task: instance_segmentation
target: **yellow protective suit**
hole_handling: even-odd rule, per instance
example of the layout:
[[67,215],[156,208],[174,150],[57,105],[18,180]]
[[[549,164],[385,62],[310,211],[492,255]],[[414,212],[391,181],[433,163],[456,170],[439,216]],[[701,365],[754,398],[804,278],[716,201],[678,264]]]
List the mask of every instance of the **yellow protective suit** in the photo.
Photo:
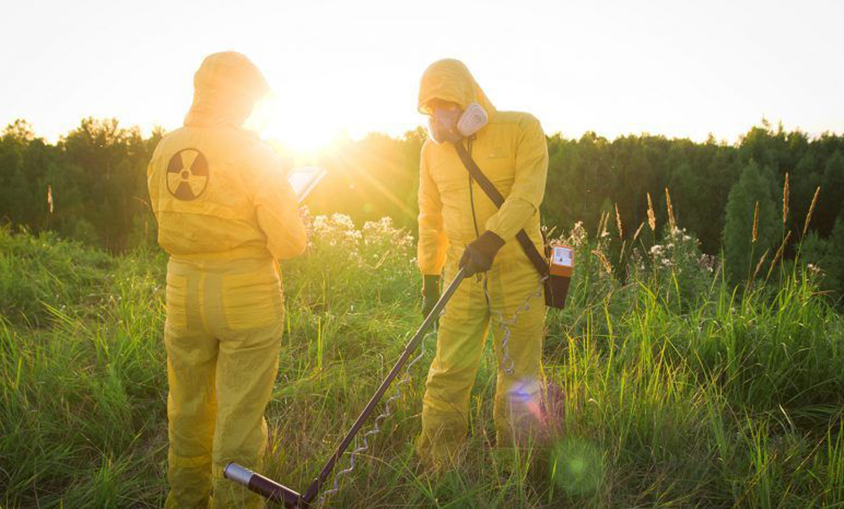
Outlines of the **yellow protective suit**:
[[[539,275],[515,239],[516,233],[523,228],[542,253],[539,210],[544,194],[548,160],[546,139],[538,120],[526,113],[496,111],[463,63],[455,60],[441,60],[431,65],[423,74],[419,94],[419,110],[430,115],[428,104],[433,99],[455,102],[464,110],[472,102],[478,102],[489,114],[489,123],[465,143],[473,158],[506,199],[499,210],[471,178],[451,144],[427,141],[422,149],[420,169],[418,265],[423,275],[444,274],[444,284],[448,284],[457,272],[457,264],[466,246],[488,229],[507,242],[498,253],[490,270],[481,276],[465,279],[452,298],[439,322],[436,356],[430,369],[423,401],[422,432],[417,443],[417,451],[422,457],[435,462],[445,461],[457,453],[466,436],[470,393],[478,370],[488,328],[493,330],[494,347],[499,363],[494,412],[497,441],[500,446],[510,446],[528,430],[534,429],[540,420],[541,354],[544,328],[545,308]],[[521,312],[510,326],[509,359],[503,358],[501,321],[511,321],[514,313],[528,301],[529,308]],[[505,372],[512,359],[513,375]]]
[[261,507],[261,498],[222,478],[222,469],[231,461],[259,470],[268,436],[263,414],[276,376],[283,323],[282,285],[276,261],[302,253],[306,240],[295,197],[274,150],[240,127],[256,100],[268,89],[260,73],[246,57],[236,53],[219,53],[207,57],[196,74],[194,102],[182,128],[166,135],[157,146],[148,168],[148,184],[152,206],[159,225],[158,242],[170,255],[167,275],[165,341],[168,356],[169,486],[165,508],[228,507]]

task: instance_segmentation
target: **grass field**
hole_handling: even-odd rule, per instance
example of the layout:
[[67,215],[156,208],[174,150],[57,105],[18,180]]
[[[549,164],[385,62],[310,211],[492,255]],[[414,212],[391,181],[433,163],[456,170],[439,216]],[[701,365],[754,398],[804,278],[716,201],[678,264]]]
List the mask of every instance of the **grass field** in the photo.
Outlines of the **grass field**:
[[[569,239],[577,245],[578,266],[567,310],[549,312],[545,354],[546,377],[566,395],[550,446],[528,448],[512,458],[491,448],[495,361],[488,349],[473,395],[469,455],[460,469],[437,476],[421,475],[411,447],[418,429],[424,377],[432,356],[434,337],[426,338],[426,353],[385,428],[329,503],[332,507],[715,507],[781,508],[844,507],[844,321],[813,283],[814,273],[776,265],[766,282],[767,264],[754,285],[733,290],[725,283],[718,261],[700,256],[693,240],[676,230],[663,236],[657,249],[631,251],[620,261],[609,256],[609,238],[589,239],[577,228]],[[5,508],[161,507],[166,490],[165,356],[162,339],[165,256],[151,247],[117,258],[54,237],[0,232],[0,507]],[[284,265],[287,319],[278,378],[267,413],[272,433],[265,474],[301,490],[309,483],[398,355],[420,320],[414,240],[385,220],[358,228],[338,216],[312,219],[309,254]]]

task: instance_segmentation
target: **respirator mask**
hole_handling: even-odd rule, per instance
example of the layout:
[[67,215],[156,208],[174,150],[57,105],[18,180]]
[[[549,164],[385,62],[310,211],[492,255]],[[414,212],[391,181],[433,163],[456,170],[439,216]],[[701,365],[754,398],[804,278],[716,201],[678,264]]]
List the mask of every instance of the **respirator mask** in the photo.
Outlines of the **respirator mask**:
[[485,126],[488,121],[487,112],[477,103],[472,103],[464,110],[435,108],[429,119],[429,135],[436,143],[441,144],[445,142],[459,143],[463,138],[469,137]]

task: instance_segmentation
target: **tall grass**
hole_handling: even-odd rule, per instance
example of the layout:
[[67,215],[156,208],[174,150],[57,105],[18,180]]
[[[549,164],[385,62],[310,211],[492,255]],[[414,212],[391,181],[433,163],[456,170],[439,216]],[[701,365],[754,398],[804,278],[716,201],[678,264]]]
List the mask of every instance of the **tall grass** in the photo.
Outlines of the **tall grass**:
[[[515,451],[496,451],[491,417],[496,365],[490,351],[485,355],[472,398],[468,455],[460,468],[435,476],[424,471],[413,454],[425,372],[433,354],[435,337],[425,338],[426,353],[390,420],[329,503],[335,507],[708,507],[844,507],[844,357],[841,346],[844,321],[815,288],[811,273],[778,269],[783,280],[735,290],[726,283],[719,262],[701,255],[694,239],[670,225],[654,245],[629,243],[618,261],[609,254],[610,237],[589,238],[580,226],[566,235],[576,248],[577,267],[566,310],[549,312],[544,371],[549,384],[550,440]],[[118,259],[56,239],[0,231],[0,416],[0,507],[161,507],[166,488],[165,355],[162,342],[165,257],[156,252],[137,252]],[[308,255],[284,265],[287,321],[277,381],[267,413],[272,435],[264,473],[300,490],[309,483],[379,383],[420,321],[413,239],[386,220],[357,228],[342,216],[309,219],[312,240]]]

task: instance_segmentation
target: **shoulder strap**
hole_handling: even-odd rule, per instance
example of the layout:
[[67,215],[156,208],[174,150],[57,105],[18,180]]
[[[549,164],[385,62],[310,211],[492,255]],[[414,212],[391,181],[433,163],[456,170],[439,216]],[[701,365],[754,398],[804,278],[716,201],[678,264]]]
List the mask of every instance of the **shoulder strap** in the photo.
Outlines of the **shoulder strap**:
[[[453,145],[465,168],[478,183],[481,188],[490,199],[496,207],[500,208],[504,202],[504,198],[495,186],[486,176],[467,151],[461,142],[455,142]],[[546,277],[549,273],[549,268],[547,260],[542,256],[523,228],[516,235],[516,239],[529,259],[541,276]]]

